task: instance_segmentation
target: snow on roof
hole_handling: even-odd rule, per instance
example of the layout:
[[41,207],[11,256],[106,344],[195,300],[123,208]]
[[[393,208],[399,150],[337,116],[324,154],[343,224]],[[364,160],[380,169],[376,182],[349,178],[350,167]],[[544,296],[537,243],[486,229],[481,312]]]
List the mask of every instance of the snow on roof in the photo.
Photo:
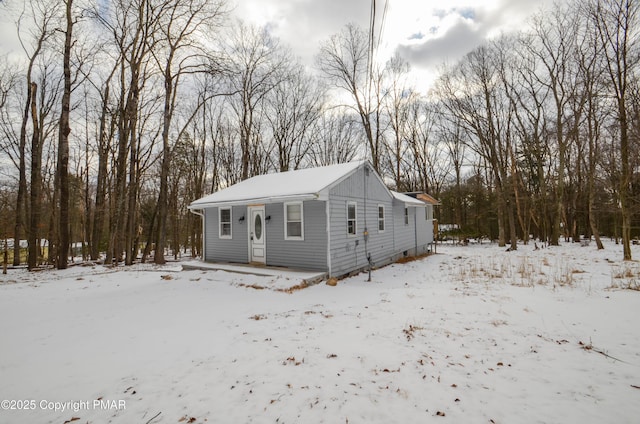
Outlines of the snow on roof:
[[417,206],[426,206],[425,202],[421,201],[409,196],[395,191],[391,191],[392,194],[394,198],[402,202],[406,205]]
[[189,205],[189,209],[198,209],[219,204],[240,204],[250,202],[271,202],[289,200],[305,200],[318,198],[322,190],[344,178],[366,162],[365,160],[346,163],[284,172],[267,174],[256,176],[196,200]]

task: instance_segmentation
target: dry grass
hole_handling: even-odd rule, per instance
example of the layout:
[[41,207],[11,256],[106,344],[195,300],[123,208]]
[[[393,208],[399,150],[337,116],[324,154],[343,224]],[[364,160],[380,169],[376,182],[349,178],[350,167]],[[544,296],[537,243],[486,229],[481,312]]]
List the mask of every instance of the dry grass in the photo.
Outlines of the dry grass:
[[401,264],[402,264],[415,261],[420,260],[433,254],[434,253],[428,252],[420,255],[414,256],[410,256],[402,257],[395,262]]
[[415,333],[418,331],[422,331],[424,328],[420,326],[412,325],[410,324],[408,327],[403,329],[402,331],[407,339],[407,341],[409,341],[415,337]]
[[640,291],[640,264],[636,262],[626,262],[612,268],[611,283],[610,288],[617,288]]
[[238,285],[239,287],[243,287],[252,288],[256,290],[262,290],[266,288],[257,284],[249,284],[239,283]]
[[537,285],[572,286],[577,282],[574,276],[586,272],[576,268],[572,265],[559,260],[552,266],[547,257],[539,258],[532,258],[528,256],[522,256],[516,257],[509,255],[484,258],[475,258],[469,259],[459,256],[454,258],[455,262],[451,266],[456,268],[452,272],[459,281],[470,282],[502,282],[521,287],[533,287]]
[[295,292],[296,291],[304,289],[310,286],[304,279],[301,283],[285,289],[281,288],[280,289],[276,289],[276,291],[290,294]]

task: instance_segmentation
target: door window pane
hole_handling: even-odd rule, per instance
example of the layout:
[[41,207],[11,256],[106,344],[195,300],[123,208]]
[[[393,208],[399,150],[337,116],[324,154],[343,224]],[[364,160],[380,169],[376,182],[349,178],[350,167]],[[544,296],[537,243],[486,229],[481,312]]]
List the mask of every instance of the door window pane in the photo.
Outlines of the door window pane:
[[255,219],[255,228],[254,230],[256,239],[260,240],[262,235],[262,218],[260,214],[256,214]]

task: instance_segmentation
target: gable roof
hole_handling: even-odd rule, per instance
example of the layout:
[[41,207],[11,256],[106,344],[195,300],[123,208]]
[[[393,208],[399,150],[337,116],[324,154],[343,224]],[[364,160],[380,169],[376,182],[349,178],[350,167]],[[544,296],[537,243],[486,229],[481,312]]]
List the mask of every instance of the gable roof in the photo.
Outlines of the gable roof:
[[340,164],[276,173],[266,174],[253,177],[194,201],[189,205],[188,209],[199,209],[219,205],[236,205],[240,204],[274,202],[293,200],[308,200],[320,198],[322,192],[341,181],[369,161],[365,160]]

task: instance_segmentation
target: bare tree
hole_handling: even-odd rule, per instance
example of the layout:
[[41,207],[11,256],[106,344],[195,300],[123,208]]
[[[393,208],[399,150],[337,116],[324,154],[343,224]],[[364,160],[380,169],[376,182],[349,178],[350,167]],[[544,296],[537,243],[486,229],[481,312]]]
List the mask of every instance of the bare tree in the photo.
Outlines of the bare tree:
[[266,159],[263,157],[255,157],[261,153],[262,134],[258,131],[260,124],[259,119],[266,95],[286,77],[283,70],[291,60],[287,51],[280,48],[278,40],[271,36],[267,28],[258,28],[238,21],[230,33],[228,40],[225,46],[228,63],[229,84],[235,95],[230,101],[230,105],[238,120],[239,137],[241,156],[241,169],[240,178],[244,180],[255,174],[259,163]]
[[91,226],[90,251],[90,256],[93,261],[99,259],[99,253],[105,227],[105,221],[108,215],[107,206],[108,171],[109,159],[109,154],[112,148],[112,143],[115,135],[117,119],[113,111],[111,92],[113,79],[120,66],[120,61],[124,59],[120,55],[111,64],[111,68],[108,74],[101,82],[92,80],[98,77],[97,73],[88,78],[88,82],[94,86],[94,91],[99,97],[98,125],[96,137],[96,146],[98,157],[93,221]]
[[39,249],[40,244],[39,235],[40,216],[41,210],[40,202],[41,190],[41,172],[42,144],[40,124],[38,119],[37,104],[37,92],[38,88],[36,83],[32,81],[31,86],[30,101],[31,99],[30,111],[32,122],[31,159],[31,178],[30,182],[31,186],[30,195],[30,214],[28,237],[29,250],[28,261],[28,267],[31,271],[38,265]]
[[496,45],[481,46],[470,53],[450,72],[443,74],[438,82],[438,94],[443,100],[442,104],[448,112],[456,118],[467,134],[469,147],[489,165],[495,186],[498,203],[496,208],[498,213],[499,245],[506,245],[508,227],[512,250],[517,249],[517,238],[513,202],[511,198],[512,146],[512,131],[513,109],[505,99],[500,80],[500,72],[504,59]]
[[57,172],[57,178],[59,182],[60,191],[59,226],[59,242],[57,252],[57,262],[56,264],[58,269],[66,269],[70,243],[69,236],[69,204],[70,200],[69,195],[70,186],[69,179],[69,135],[71,131],[69,120],[70,121],[71,86],[72,82],[71,73],[71,52],[73,37],[73,33],[74,19],[72,14],[73,0],[64,0],[66,28],[64,32],[64,47],[63,60],[64,86],[62,98],[62,106],[59,123],[58,161]]
[[[598,173],[597,165],[600,159],[600,149],[602,126],[602,119],[605,115],[601,99],[605,88],[602,83],[604,70],[602,46],[598,41],[597,33],[594,22],[590,19],[586,19],[581,29],[576,50],[578,71],[580,86],[584,100],[584,129],[580,135],[587,140],[587,156],[582,159],[586,162],[587,176],[587,197],[588,221],[590,230],[595,239],[597,248],[604,249],[597,223],[595,206],[596,202],[596,184]],[[589,14],[588,9],[580,8],[580,14]]]
[[[125,262],[132,263],[132,243],[134,236],[130,233],[137,230],[133,225],[139,182],[137,178],[137,162],[139,155],[139,122],[144,85],[150,76],[147,66],[150,59],[150,51],[153,47],[150,35],[156,26],[159,5],[149,0],[137,0],[131,1],[117,0],[110,3],[110,8],[106,10],[98,8],[92,14],[109,34],[116,49],[119,81],[119,89],[116,113],[117,155],[115,161],[115,184],[113,188],[113,212],[110,221],[110,235],[106,258],[109,262],[121,260],[123,249],[125,253]],[[130,180],[127,185],[127,173]]]
[[358,115],[363,126],[373,165],[377,171],[381,171],[381,165],[384,129],[381,122],[382,108],[382,74],[372,62],[370,55],[369,35],[362,29],[353,24],[348,24],[341,32],[332,36],[322,44],[316,60],[319,67],[328,78],[339,87],[351,95],[354,104],[350,105]]
[[395,190],[402,191],[410,189],[406,183],[407,164],[409,147],[412,142],[409,128],[411,124],[412,117],[413,105],[417,102],[418,94],[409,85],[406,78],[410,70],[409,64],[397,54],[386,63],[385,74],[387,82],[386,99],[383,105],[392,134],[385,142],[388,160],[388,167],[395,181]]
[[[438,119],[436,136],[440,138],[448,157],[448,161],[453,169],[454,187],[454,211],[455,223],[459,228],[463,228],[464,222],[463,216],[465,201],[462,188],[463,180],[463,168],[466,158],[466,145],[463,139],[463,132],[462,127],[455,116],[448,117],[444,114],[437,114],[431,110],[437,108],[437,104],[428,106],[431,115],[437,115],[432,120]],[[427,166],[433,168],[443,168],[442,161],[434,161],[424,160],[419,163],[424,163],[425,170]],[[437,187],[433,187],[435,195],[438,193]],[[425,191],[430,191],[430,187],[425,187]],[[427,133],[426,137],[434,137]],[[434,143],[424,143],[428,146]],[[435,125],[430,126],[435,129]]]
[[575,83],[575,68],[572,61],[574,57],[575,39],[577,32],[577,14],[572,12],[570,4],[563,7],[556,6],[549,12],[541,11],[534,19],[535,43],[531,45],[530,54],[540,62],[545,72],[538,78],[538,82],[548,90],[551,94],[553,109],[553,123],[555,127],[555,139],[558,155],[556,185],[556,207],[554,211],[550,244],[557,245],[559,241],[561,223],[564,213],[566,162],[570,139],[566,135],[566,127],[569,114],[568,107],[574,93]]
[[310,138],[310,130],[319,117],[322,108],[323,92],[313,78],[308,75],[300,64],[294,64],[288,69],[282,69],[287,75],[282,77],[282,82],[274,87],[267,96],[266,107],[267,111],[266,116],[277,151],[277,168],[281,171],[287,171],[291,169],[298,169],[311,147]]
[[591,7],[591,17],[594,21],[606,61],[606,71],[616,105],[619,131],[620,168],[619,193],[620,205],[622,217],[622,230],[623,256],[624,260],[632,260],[631,248],[632,196],[631,180],[630,153],[632,149],[629,133],[629,126],[628,105],[630,98],[630,87],[632,79],[637,78],[634,73],[638,66],[637,53],[639,39],[639,3],[635,0],[595,0]]
[[[13,265],[20,265],[20,251],[19,242],[23,228],[23,220],[27,190],[26,167],[26,148],[27,126],[29,119],[29,112],[32,108],[32,101],[31,96],[34,92],[32,87],[33,69],[36,61],[44,48],[47,41],[53,34],[53,21],[57,13],[56,7],[50,4],[38,1],[26,2],[16,22],[16,27],[21,45],[27,57],[27,68],[25,74],[26,95],[19,135],[19,179],[15,218],[14,237],[17,241],[14,245],[14,252]],[[25,9],[28,4],[29,10]]]
[[0,110],[4,109],[10,92],[14,87],[17,83],[18,75],[15,69],[10,66],[8,62],[6,57],[1,60],[0,69]]
[[333,109],[324,112],[321,117],[314,125],[311,135],[311,142],[312,147],[307,158],[311,166],[324,166],[328,165],[348,162],[352,160],[356,157],[364,142],[360,128],[359,118],[352,113],[348,113],[338,109]]
[[172,145],[170,137],[180,83],[187,75],[204,71],[206,62],[197,41],[200,33],[215,28],[215,22],[220,20],[221,16],[225,13],[223,1],[212,2],[207,0],[170,0],[165,3],[159,13],[159,18],[152,36],[159,37],[151,52],[162,75],[164,86],[164,99],[162,133],[162,161],[158,202],[158,213],[157,240],[154,259],[156,263],[164,263],[164,249],[166,238],[167,212],[168,206],[168,181],[172,158]]

